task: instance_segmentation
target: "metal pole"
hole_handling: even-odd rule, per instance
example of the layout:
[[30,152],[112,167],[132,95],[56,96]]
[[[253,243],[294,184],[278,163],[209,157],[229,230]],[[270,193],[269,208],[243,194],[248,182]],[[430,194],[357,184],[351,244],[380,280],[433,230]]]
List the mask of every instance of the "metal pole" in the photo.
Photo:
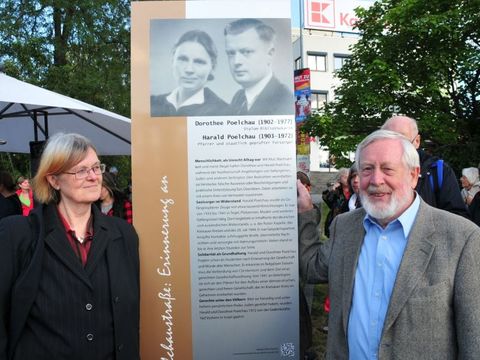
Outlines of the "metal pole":
[[38,141],[38,124],[37,115],[37,111],[33,111],[34,128],[34,140],[37,141]]
[[48,112],[45,111],[44,114],[44,120],[45,136],[45,140],[48,140],[49,136],[48,125]]
[[303,44],[303,31],[304,23],[303,18],[304,20],[303,11],[303,0],[299,0],[299,8],[300,30],[299,28],[300,34],[300,67],[303,68],[304,68],[304,63]]

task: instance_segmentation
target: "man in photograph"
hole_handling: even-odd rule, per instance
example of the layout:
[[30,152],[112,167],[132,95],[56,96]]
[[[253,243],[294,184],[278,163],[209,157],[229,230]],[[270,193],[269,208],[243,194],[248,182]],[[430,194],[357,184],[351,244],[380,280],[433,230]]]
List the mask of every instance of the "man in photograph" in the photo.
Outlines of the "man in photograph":
[[294,98],[293,93],[275,77],[272,68],[272,63],[275,53],[275,31],[272,27],[257,19],[242,19],[231,22],[227,25],[224,32],[225,36],[226,51],[231,73],[234,79],[243,88],[234,95],[231,104],[232,113],[236,115],[279,115],[292,114],[294,110]]

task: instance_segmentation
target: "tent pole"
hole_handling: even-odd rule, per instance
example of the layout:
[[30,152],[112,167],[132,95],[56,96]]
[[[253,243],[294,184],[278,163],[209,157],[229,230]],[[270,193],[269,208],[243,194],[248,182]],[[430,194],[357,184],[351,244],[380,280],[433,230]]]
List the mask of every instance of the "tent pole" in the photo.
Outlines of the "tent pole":
[[48,120],[48,113],[46,110],[44,113],[44,121],[45,135],[45,139],[46,141],[49,137]]
[[34,140],[37,141],[38,141],[38,128],[37,111],[33,111],[34,128]]

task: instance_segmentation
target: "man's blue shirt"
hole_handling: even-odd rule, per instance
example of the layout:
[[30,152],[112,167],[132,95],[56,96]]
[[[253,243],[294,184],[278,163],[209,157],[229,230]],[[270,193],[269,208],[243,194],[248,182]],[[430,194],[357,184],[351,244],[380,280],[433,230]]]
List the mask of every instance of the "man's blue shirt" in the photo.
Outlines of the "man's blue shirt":
[[415,220],[419,207],[420,202],[418,194],[415,194],[415,200],[400,217],[388,224],[384,230],[371,216],[367,215],[363,222],[366,234],[361,249],[356,270],[352,303],[349,316],[348,333],[349,360],[377,359],[380,340],[387,310],[397,274],[407,242],[408,236]]

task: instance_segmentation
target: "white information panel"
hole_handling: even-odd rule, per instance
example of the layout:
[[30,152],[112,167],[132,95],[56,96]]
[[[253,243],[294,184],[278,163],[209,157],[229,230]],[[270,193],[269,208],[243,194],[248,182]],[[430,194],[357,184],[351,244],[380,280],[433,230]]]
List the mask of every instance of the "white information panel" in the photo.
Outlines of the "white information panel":
[[247,360],[299,359],[299,290],[298,286],[295,129],[290,7],[289,0],[213,0],[207,1],[148,1],[132,3],[132,168],[135,197],[135,226],[140,236],[141,278],[141,307],[140,338],[142,359]]
[[191,265],[192,273],[192,304],[194,352],[201,359],[269,359],[294,358],[298,355],[298,281],[297,244],[295,132],[293,116],[258,117],[221,117],[213,119],[188,118]]

